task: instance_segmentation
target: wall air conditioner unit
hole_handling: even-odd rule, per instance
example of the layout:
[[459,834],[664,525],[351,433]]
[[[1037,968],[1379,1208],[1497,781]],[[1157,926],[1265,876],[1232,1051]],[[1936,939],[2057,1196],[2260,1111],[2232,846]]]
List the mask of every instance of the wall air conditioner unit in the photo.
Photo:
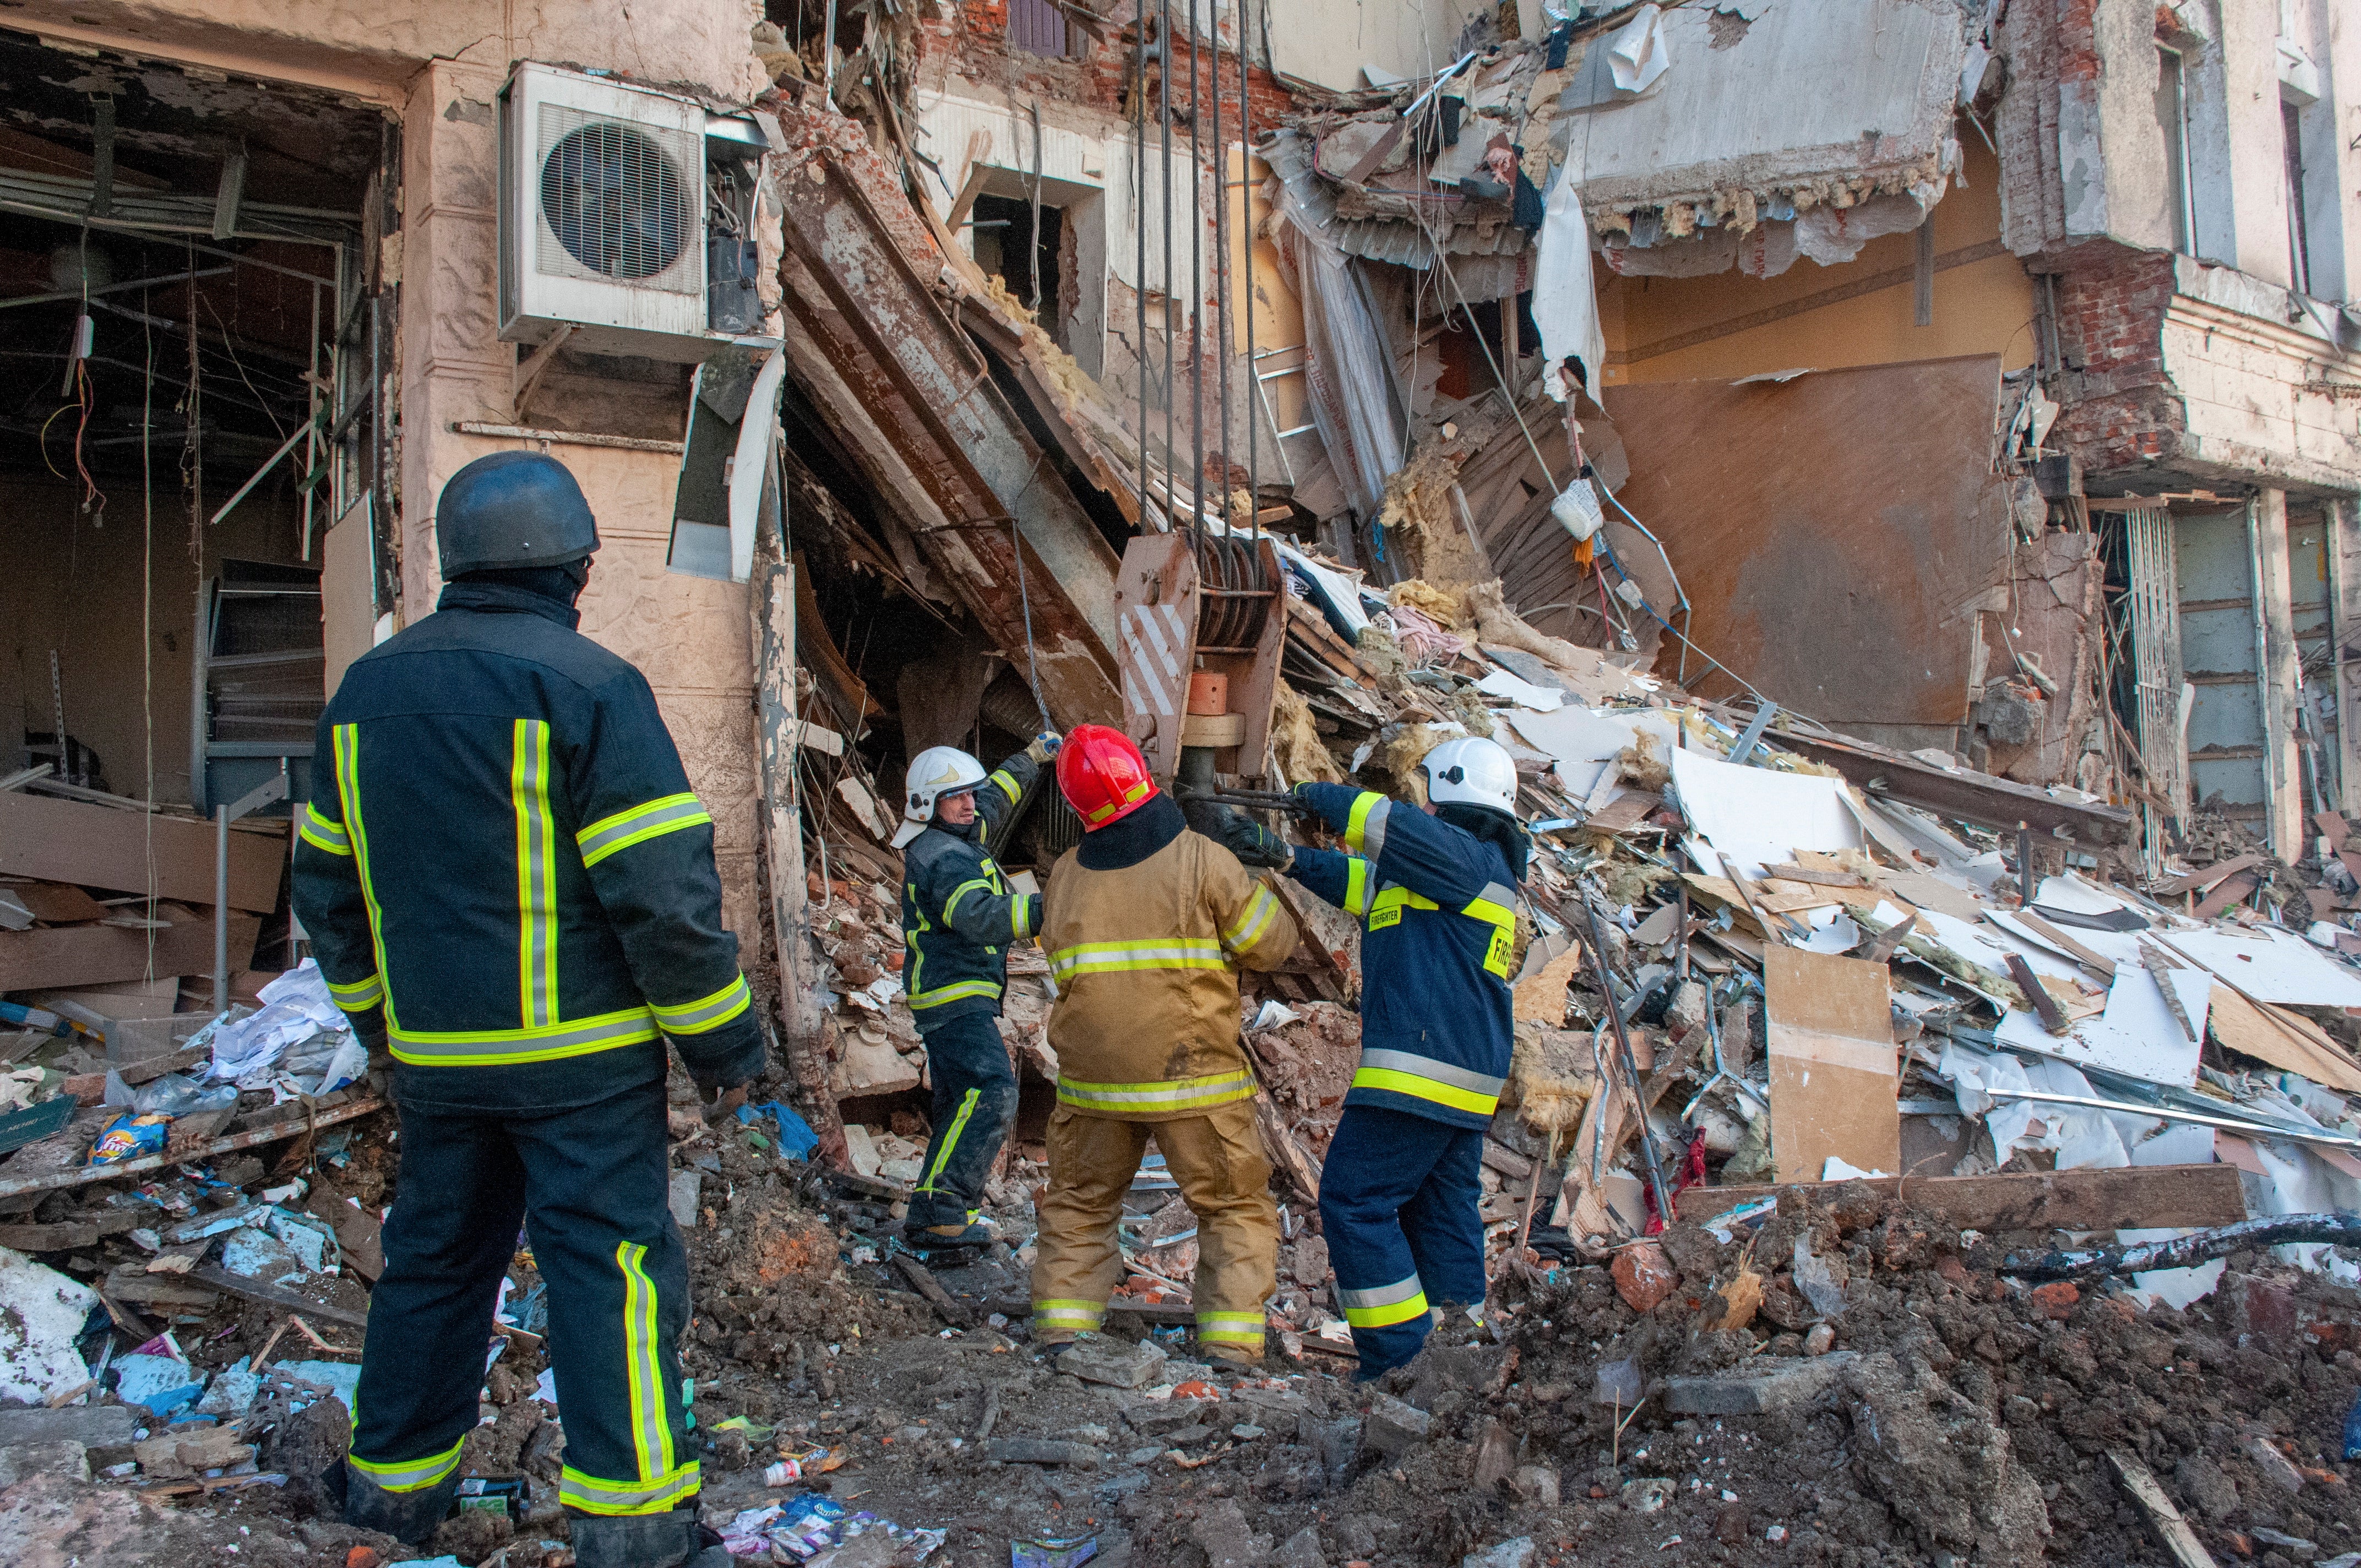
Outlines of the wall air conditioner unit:
[[549,66],[524,61],[502,90],[500,108],[500,338],[538,345],[570,325],[569,346],[590,352],[693,362],[704,359],[730,339],[708,330],[707,112],[699,103]]

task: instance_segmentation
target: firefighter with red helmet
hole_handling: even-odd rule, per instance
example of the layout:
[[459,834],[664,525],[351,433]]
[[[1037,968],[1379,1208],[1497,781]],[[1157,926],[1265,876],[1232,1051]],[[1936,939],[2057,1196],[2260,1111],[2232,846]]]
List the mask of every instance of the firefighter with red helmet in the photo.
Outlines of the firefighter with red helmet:
[[1274,1288],[1279,1222],[1251,1102],[1257,1089],[1240,1040],[1237,967],[1273,970],[1293,951],[1298,931],[1282,904],[1223,845],[1189,828],[1178,806],[1157,787],[1137,746],[1115,729],[1083,724],[1069,734],[1057,758],[1058,785],[1086,829],[1082,844],[1060,858],[1049,874],[1040,940],[1058,990],[1048,1029],[1059,1063],[1058,1102],[1047,1132],[1050,1182],[1037,1204],[1039,1230],[1032,1282],[1036,1339],[1055,1345],[1098,1328],[1123,1267],[1117,1233],[1125,1197],[1152,1135],[1199,1226],[1200,1259],[1193,1282],[1198,1343],[1203,1354],[1236,1365],[1259,1362],[1265,1336],[1264,1305]]

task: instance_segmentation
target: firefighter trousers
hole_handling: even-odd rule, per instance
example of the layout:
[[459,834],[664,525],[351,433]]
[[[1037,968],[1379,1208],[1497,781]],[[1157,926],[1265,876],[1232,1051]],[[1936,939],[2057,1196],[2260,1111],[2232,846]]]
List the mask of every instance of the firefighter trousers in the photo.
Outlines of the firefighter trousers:
[[660,1079],[581,1107],[535,1113],[401,1112],[399,1186],[383,1234],[385,1269],[373,1292],[348,1456],[352,1481],[402,1494],[433,1490],[456,1471],[464,1437],[476,1427],[498,1288],[524,1226],[549,1301],[547,1344],[566,1442],[559,1500],[578,1516],[655,1515],[695,1501],[700,1475],[684,1420],[676,1343],[688,1318],[686,1255],[667,1207],[666,1091]]
[[1483,1133],[1405,1113],[1363,1105],[1348,1105],[1343,1113],[1323,1165],[1319,1204],[1341,1310],[1352,1331],[1363,1381],[1413,1358],[1431,1328],[1430,1304],[1480,1307],[1486,1298],[1480,1175]]
[[1046,1134],[1050,1179],[1037,1206],[1039,1227],[1032,1280],[1035,1335],[1052,1343],[1100,1327],[1111,1291],[1124,1275],[1117,1233],[1126,1197],[1151,1136],[1199,1224],[1199,1255],[1192,1291],[1200,1348],[1230,1359],[1260,1359],[1265,1340],[1265,1305],[1276,1287],[1277,1210],[1251,1100],[1238,1100],[1197,1115],[1148,1123],[1091,1115],[1061,1103],[1053,1113]]
[[1007,1050],[994,1014],[978,1013],[956,1018],[923,1032],[932,1082],[932,1134],[905,1223],[910,1228],[967,1224],[978,1210],[991,1165],[1002,1148],[1017,1105],[1017,1085]]

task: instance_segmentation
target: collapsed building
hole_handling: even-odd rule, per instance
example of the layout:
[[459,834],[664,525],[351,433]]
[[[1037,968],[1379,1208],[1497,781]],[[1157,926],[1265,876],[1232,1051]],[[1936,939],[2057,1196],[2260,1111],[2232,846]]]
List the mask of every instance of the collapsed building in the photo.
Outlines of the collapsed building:
[[[183,1519],[88,1514],[155,1537],[295,1515],[365,1315],[393,1115],[306,996],[283,875],[318,713],[350,660],[434,606],[434,496],[485,452],[545,450],[582,479],[605,538],[583,630],[646,671],[715,828],[726,912],[780,1049],[773,1105],[733,1129],[676,1111],[675,1216],[695,1239],[717,1526],[765,1559],[839,1543],[794,1483],[950,1526],[945,1474],[986,1456],[1013,1480],[954,1553],[1088,1518],[1147,1560],[1447,1562],[1793,1539],[1836,1561],[1892,1549],[2113,1562],[2196,1527],[2216,1551],[2356,1546],[2328,1425],[2352,1392],[2353,1266],[2321,1234],[2206,1242],[2225,1225],[2355,1209],[2361,716],[2345,648],[2361,632],[2360,33],[2331,5],[1903,0],[1437,7],[1006,4],[384,7],[361,13],[30,1],[0,16],[0,206],[13,221],[0,333],[27,377],[1,428],[0,970],[15,1110],[0,1120],[0,1235],[47,1306],[7,1398],[92,1413],[46,1421]],[[906,759],[936,743],[993,756],[1083,720],[1127,725],[1168,780],[1193,749],[1232,783],[1345,778],[1400,793],[1442,736],[1491,733],[1516,755],[1536,855],[1518,979],[1519,1071],[1486,1158],[1498,1314],[1374,1401],[1352,1395],[1315,1213],[1319,1163],[1357,1048],[1356,935],[1297,896],[1309,940],[1246,1019],[1290,1232],[1270,1323],[1287,1374],[1235,1383],[1179,1358],[1193,1221],[1151,1168],[1136,1190],[1118,1321],[1145,1339],[1091,1375],[983,1376],[1027,1310],[1018,1258],[934,1277],[883,1240],[926,1137],[928,1060],[900,992],[895,796]],[[555,1464],[527,1259],[500,1321],[478,1474],[525,1485],[464,1556],[560,1564],[563,1528],[531,1480]],[[1056,1078],[1046,965],[1018,951],[1005,1024],[1024,1100],[991,1200],[1022,1240]],[[138,1094],[174,1106],[170,1143],[112,1172],[88,1151]],[[1044,872],[1081,824],[1043,787],[994,852]],[[2045,1263],[2053,1242],[2189,1232],[2188,1255]],[[2159,1365],[2252,1420],[2144,1414]],[[1229,674],[1234,708],[1189,708],[1191,668]],[[1766,1447],[1837,1454],[1785,1477]]]

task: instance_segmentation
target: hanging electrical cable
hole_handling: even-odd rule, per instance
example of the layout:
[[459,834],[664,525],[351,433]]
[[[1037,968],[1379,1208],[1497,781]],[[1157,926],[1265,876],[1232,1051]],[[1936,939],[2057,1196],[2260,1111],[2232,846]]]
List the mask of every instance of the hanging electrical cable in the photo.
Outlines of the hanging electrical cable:
[[1226,530],[1234,521],[1231,507],[1231,472],[1230,370],[1235,336],[1231,280],[1230,182],[1226,144],[1223,138],[1221,53],[1218,13],[1210,22],[1214,51],[1209,77],[1212,95],[1209,127],[1216,163],[1214,220],[1216,258],[1215,273],[1218,381],[1218,459],[1217,511]]
[[1174,400],[1176,347],[1172,322],[1173,236],[1171,88],[1171,0],[1161,0],[1159,30],[1159,109],[1161,144],[1160,191],[1162,208],[1162,269],[1159,277],[1163,313],[1164,363],[1164,486],[1168,520],[1176,527],[1179,520],[1173,515],[1176,421]]
[[1191,230],[1189,315],[1192,415],[1191,521],[1202,577],[1203,568],[1205,461],[1203,394],[1203,315],[1204,293],[1202,269],[1204,246],[1202,131],[1204,115],[1200,83],[1200,60],[1202,49],[1198,0],[1189,0],[1190,90]]
[[1246,367],[1255,401],[1247,409],[1247,488],[1251,536],[1258,542],[1260,506],[1257,463],[1259,425],[1254,411],[1259,405],[1260,374],[1256,354],[1254,283],[1256,229],[1253,208],[1255,187],[1252,176],[1253,162],[1246,16],[1243,5],[1239,13],[1237,42],[1241,208],[1246,229],[1244,244],[1246,298],[1245,313]]
[[1135,52],[1133,91],[1133,182],[1131,205],[1137,248],[1137,259],[1134,281],[1137,315],[1136,352],[1138,387],[1138,488],[1140,526],[1147,526],[1148,501],[1148,362],[1147,337],[1147,288],[1146,179],[1147,19],[1144,9],[1135,20]]

